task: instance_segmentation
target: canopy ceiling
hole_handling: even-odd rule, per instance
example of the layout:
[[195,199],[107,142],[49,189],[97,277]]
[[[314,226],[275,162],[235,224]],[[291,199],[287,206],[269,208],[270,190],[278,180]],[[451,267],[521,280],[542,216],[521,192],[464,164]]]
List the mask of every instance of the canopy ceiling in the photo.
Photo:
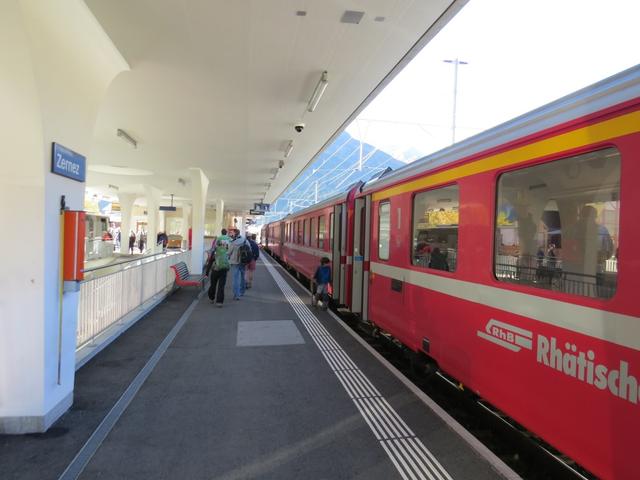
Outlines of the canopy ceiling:
[[[175,194],[177,199],[190,199],[189,168],[201,168],[210,180],[208,199],[223,198],[226,209],[243,212],[259,201],[272,202],[340,129],[355,116],[418,50],[459,10],[466,1],[439,0],[421,1],[404,0],[332,1],[257,0],[86,0],[87,5],[132,68],[113,81],[95,128],[93,149],[89,158],[88,186],[113,193],[124,191],[143,194],[145,184],[161,189],[165,195]],[[323,71],[328,71],[328,86],[315,112],[306,112],[307,104]],[[365,12],[358,24],[341,22],[346,10]],[[116,134],[121,128],[137,142],[137,149]],[[306,126],[302,133],[294,132],[294,125],[303,121]],[[294,148],[285,159],[286,144],[292,139]],[[272,178],[282,159],[285,166]]]

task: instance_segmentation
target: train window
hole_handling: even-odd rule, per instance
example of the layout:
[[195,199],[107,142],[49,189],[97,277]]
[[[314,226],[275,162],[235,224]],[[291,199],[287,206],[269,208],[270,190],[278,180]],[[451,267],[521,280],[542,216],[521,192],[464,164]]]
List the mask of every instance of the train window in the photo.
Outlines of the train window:
[[497,280],[594,298],[612,298],[617,287],[620,195],[620,154],[616,148],[608,148],[506,173],[499,177],[495,233],[496,239],[494,270]]
[[378,210],[378,257],[382,260],[389,260],[390,228],[390,203],[388,202],[380,202]]
[[315,218],[311,218],[310,221],[310,244],[313,248],[317,246],[317,241],[316,226],[315,222],[316,220]]
[[418,266],[454,272],[457,267],[459,210],[459,188],[457,184],[416,194],[414,198],[413,213],[412,264]]
[[303,226],[304,236],[304,240],[303,240],[305,245],[309,245],[309,222],[306,218],[303,222],[304,228]]
[[318,248],[320,249],[324,249],[325,226],[325,219],[324,215],[318,217]]

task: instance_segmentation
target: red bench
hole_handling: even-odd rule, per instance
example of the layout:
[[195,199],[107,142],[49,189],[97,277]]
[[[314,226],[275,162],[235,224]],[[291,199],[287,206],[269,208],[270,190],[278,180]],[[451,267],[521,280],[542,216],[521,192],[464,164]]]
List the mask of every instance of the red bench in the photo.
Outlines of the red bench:
[[204,275],[190,275],[187,266],[185,262],[179,262],[176,264],[169,267],[174,271],[175,277],[175,284],[180,287],[187,286],[195,286],[204,289],[204,287],[206,276]]

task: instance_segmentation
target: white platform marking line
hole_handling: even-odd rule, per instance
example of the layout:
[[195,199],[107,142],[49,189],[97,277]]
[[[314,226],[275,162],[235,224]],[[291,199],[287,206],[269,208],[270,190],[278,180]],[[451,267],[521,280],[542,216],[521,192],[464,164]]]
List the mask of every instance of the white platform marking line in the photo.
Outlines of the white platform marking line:
[[[365,421],[376,438],[379,442],[382,440],[382,437],[377,430],[370,421],[368,417],[363,410],[362,406],[360,405],[359,401],[354,400],[354,403],[358,409],[362,417]],[[393,460],[395,464],[396,463],[394,459],[392,457],[392,462]]]
[[351,390],[347,385],[342,378],[340,374],[342,372],[334,372],[348,395],[353,401],[356,397]]
[[337,368],[335,369],[340,370],[348,370],[350,369],[348,365],[343,359],[336,351],[332,351],[334,352],[327,352],[327,355],[329,355],[335,364]]
[[354,369],[354,367],[349,365],[338,353],[340,352],[334,351],[329,352],[322,352],[325,358],[331,359],[332,364],[335,365],[335,370],[341,370],[345,371]]
[[380,396],[380,393],[367,382],[364,382],[361,377],[362,373],[358,370],[349,370],[347,372],[354,384],[358,385],[366,394],[365,396],[372,397]]
[[[415,473],[407,464],[402,454],[398,451],[396,447],[392,441],[382,442],[384,446],[385,444],[394,452],[394,457],[398,459],[402,465],[405,472],[409,474],[410,477],[414,480],[419,480]],[[424,480],[424,477],[421,477],[421,480]],[[434,478],[429,480],[435,480]]]
[[385,443],[386,442],[380,442],[383,448],[387,454],[388,456],[392,461],[394,465],[403,478],[405,480],[410,480],[396,459],[394,453],[390,451],[390,450]]
[[342,371],[335,371],[334,374],[342,380],[343,385],[347,385],[346,386],[348,390],[348,393],[350,393],[351,398],[358,398],[362,397],[361,393],[353,386],[349,380]]
[[397,421],[394,414],[387,409],[384,403],[382,398],[376,398],[376,407],[380,410],[381,414],[385,416],[390,424],[392,424],[399,433],[398,437],[406,437],[415,436],[410,429],[405,429],[401,423]]
[[334,370],[341,370],[340,366],[333,362],[335,362],[335,361],[330,355],[331,352],[327,352],[321,351],[322,354],[327,361],[330,365],[333,371]]
[[[421,478],[434,478],[431,471],[424,469],[424,465],[420,465],[416,464],[416,458],[409,453],[406,445],[403,439],[394,439],[391,440],[403,457],[412,467],[414,472]],[[421,462],[418,460],[419,464]]]
[[435,465],[445,478],[449,480],[452,480],[452,478],[445,469],[428,449],[422,443],[417,437],[415,443],[417,448],[427,455],[428,459],[431,464]]
[[375,417],[387,432],[390,438],[396,438],[400,436],[400,432],[391,425],[387,418],[383,415],[381,413],[377,407],[376,403],[376,399],[366,398],[368,399],[363,399],[367,404],[372,415],[376,416]]
[[386,408],[402,426],[402,427],[410,434],[406,436],[415,436],[414,432],[410,429],[410,428],[404,421],[391,406],[384,397],[381,397],[381,403],[383,404],[384,408]]
[[437,468],[439,466],[429,462],[429,461],[421,450],[418,445],[413,442],[414,438],[405,439],[408,449],[412,456],[413,456],[429,466],[432,473],[438,480],[445,480],[449,477],[446,471],[444,472]]
[[347,369],[350,369],[357,370],[357,367],[349,357],[342,350],[340,351],[335,352],[336,356],[340,358],[343,363],[347,366]]
[[358,369],[354,369],[354,376],[356,376],[359,382],[361,382],[367,389],[373,393],[373,396],[381,396],[380,392],[374,386],[363,373],[363,372]]
[[[452,480],[448,473],[429,451],[407,426],[398,414],[382,396],[365,375],[358,369],[353,361],[328,332],[321,336],[316,335],[312,326],[320,325],[322,329],[326,331],[323,326],[307,306],[298,296],[270,262],[264,261],[267,269],[321,352],[327,363],[357,408],[370,429],[385,451],[400,474],[405,479]],[[348,370],[334,369],[328,355],[339,355],[355,368]],[[393,440],[402,442],[395,446]],[[437,472],[435,478],[431,472]],[[408,460],[413,469],[408,465]]]
[[361,413],[371,426],[372,423],[375,427],[374,432],[379,439],[385,439],[385,440],[389,438],[387,431],[381,426],[379,422],[371,412],[369,407],[365,400],[366,399],[354,399],[354,403],[358,405]]
[[302,322],[312,336],[320,337],[325,336],[318,329],[315,325],[311,324],[307,321],[303,320]]

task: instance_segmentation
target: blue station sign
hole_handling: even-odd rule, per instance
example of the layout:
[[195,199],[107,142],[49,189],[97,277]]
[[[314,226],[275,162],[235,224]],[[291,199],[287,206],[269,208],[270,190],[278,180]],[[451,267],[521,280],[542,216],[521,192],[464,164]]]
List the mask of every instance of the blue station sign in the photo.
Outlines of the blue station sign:
[[86,176],[86,158],[83,156],[61,145],[54,142],[52,146],[52,165],[51,169],[52,173],[66,177],[79,182],[85,182]]

